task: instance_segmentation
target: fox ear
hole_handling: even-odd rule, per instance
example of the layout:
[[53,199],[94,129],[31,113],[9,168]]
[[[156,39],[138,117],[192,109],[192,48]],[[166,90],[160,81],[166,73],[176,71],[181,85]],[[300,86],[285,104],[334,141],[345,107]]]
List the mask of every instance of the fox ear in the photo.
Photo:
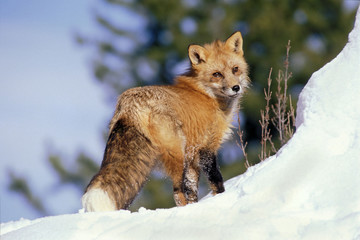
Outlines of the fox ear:
[[225,46],[229,48],[232,51],[242,56],[243,56],[243,39],[241,33],[238,31],[237,31],[229,37],[226,41]]
[[203,47],[198,45],[190,45],[188,49],[188,54],[192,65],[197,65],[203,62],[206,62],[207,54],[206,55],[207,50]]

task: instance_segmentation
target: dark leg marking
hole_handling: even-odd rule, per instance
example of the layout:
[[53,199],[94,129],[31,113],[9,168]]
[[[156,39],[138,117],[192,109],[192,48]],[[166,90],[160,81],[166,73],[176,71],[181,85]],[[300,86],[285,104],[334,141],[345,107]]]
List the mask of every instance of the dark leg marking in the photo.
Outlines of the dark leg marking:
[[200,165],[203,171],[207,177],[209,181],[214,194],[221,193],[225,191],[223,183],[223,179],[218,165],[216,159],[217,158],[215,153],[209,150],[204,149],[199,151],[200,157]]

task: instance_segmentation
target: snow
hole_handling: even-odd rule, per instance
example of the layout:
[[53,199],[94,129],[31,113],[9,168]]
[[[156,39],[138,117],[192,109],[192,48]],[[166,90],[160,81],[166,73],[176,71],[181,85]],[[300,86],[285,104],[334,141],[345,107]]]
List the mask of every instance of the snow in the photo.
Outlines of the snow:
[[262,163],[250,168],[242,175],[229,180],[225,184],[226,192],[215,196],[208,195],[198,203],[169,209],[146,210],[142,207],[136,214],[123,210],[114,212],[96,213],[81,213],[48,217],[32,220],[22,219],[18,221],[1,224],[1,240],[22,239],[119,239],[276,239],[360,239],[360,73],[360,8],[358,8],[355,26],[349,37],[349,42],[337,57],[318,71],[314,73],[301,93],[298,104],[296,122],[297,130],[293,137],[279,152]]

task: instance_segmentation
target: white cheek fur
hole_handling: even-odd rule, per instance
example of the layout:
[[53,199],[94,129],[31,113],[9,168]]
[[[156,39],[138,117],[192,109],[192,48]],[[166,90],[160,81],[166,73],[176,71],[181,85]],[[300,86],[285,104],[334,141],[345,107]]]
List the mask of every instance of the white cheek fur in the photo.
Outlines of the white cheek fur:
[[243,74],[239,76],[240,88],[240,93],[243,93],[245,89],[246,87],[247,89],[248,83],[248,79],[247,75]]

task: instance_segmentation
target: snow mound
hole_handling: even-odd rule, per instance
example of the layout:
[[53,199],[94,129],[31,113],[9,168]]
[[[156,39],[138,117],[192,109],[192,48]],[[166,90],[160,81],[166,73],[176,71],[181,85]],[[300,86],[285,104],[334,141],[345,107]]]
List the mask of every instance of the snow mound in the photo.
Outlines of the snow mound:
[[136,213],[122,211],[103,213],[82,213],[42,218],[31,221],[23,220],[1,224],[1,240],[18,239],[119,239],[276,239],[360,239],[360,24],[360,9],[359,7],[354,28],[349,37],[349,41],[343,50],[335,59],[313,74],[300,96],[296,121],[297,131],[291,140],[276,154],[257,166],[252,167],[244,174],[229,180],[225,185],[226,191],[214,197],[209,196],[202,199],[199,203],[177,208],[152,210],[141,209]]

